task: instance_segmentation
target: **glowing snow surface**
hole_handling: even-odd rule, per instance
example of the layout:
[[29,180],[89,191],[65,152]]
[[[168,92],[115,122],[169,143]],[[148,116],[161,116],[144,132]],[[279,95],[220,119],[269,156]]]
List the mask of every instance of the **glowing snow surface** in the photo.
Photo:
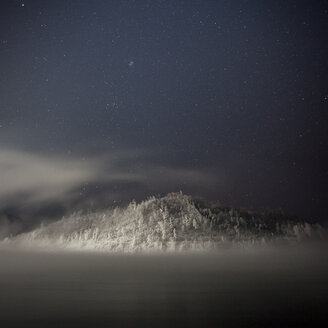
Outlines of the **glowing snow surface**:
[[111,252],[206,251],[228,246],[241,247],[262,244],[270,244],[278,242],[295,243],[300,241],[325,238],[327,232],[319,225],[296,221],[284,215],[277,213],[258,213],[238,210],[231,208],[210,204],[179,193],[172,193],[162,198],[152,197],[138,204],[131,202],[127,207],[110,209],[101,212],[75,213],[56,222],[41,226],[33,231],[5,239],[1,244],[46,249],[93,250]]

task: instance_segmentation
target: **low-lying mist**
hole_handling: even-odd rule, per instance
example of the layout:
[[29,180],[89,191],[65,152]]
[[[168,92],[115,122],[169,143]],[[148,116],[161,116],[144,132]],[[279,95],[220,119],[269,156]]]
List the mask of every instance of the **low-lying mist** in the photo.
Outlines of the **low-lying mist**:
[[5,250],[0,250],[0,319],[3,327],[158,327],[315,327],[325,318],[328,301],[328,256],[326,244],[315,243],[307,246],[261,247],[259,246],[247,249],[233,249],[199,254],[114,255],[91,253],[62,252],[58,253]]

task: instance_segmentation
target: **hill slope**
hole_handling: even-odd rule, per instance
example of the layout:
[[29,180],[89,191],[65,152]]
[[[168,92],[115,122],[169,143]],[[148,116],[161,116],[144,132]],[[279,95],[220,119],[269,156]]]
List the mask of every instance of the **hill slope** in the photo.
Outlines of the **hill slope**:
[[131,202],[127,207],[111,209],[102,212],[76,213],[48,225],[43,225],[31,232],[22,234],[6,239],[3,243],[34,247],[68,249],[97,250],[116,252],[160,251],[203,250],[208,250],[224,246],[244,246],[262,243],[287,242],[297,242],[310,239],[323,239],[327,232],[320,226],[297,221],[280,213],[259,213],[239,210],[210,204],[179,193],[171,193],[161,198],[152,197],[138,204]]

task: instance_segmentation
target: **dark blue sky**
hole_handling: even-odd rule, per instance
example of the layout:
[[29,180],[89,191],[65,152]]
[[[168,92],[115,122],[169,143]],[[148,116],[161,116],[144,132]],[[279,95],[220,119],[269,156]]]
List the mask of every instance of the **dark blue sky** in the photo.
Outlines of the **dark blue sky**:
[[282,209],[302,216],[323,219],[327,217],[328,149],[327,123],[328,95],[328,7],[326,1],[142,1],[38,1],[0,1],[0,179],[0,204],[4,207],[20,208],[22,212],[42,207],[44,216],[59,206],[68,209],[84,206],[104,206],[176,190],[217,200],[223,203],[248,207]]

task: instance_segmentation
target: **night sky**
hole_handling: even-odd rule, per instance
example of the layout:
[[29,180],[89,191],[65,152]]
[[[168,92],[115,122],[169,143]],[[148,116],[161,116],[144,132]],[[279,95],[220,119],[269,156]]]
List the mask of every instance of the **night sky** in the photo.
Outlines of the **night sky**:
[[240,1],[179,1],[133,0],[19,1],[12,0],[0,2],[0,209],[25,215],[54,216],[79,208],[96,208],[123,204],[133,199],[142,200],[149,196],[181,190],[185,193],[218,201],[223,204],[261,209],[278,209],[310,219],[322,221],[327,220],[328,188],[327,132],[328,88],[328,5],[326,1]]

